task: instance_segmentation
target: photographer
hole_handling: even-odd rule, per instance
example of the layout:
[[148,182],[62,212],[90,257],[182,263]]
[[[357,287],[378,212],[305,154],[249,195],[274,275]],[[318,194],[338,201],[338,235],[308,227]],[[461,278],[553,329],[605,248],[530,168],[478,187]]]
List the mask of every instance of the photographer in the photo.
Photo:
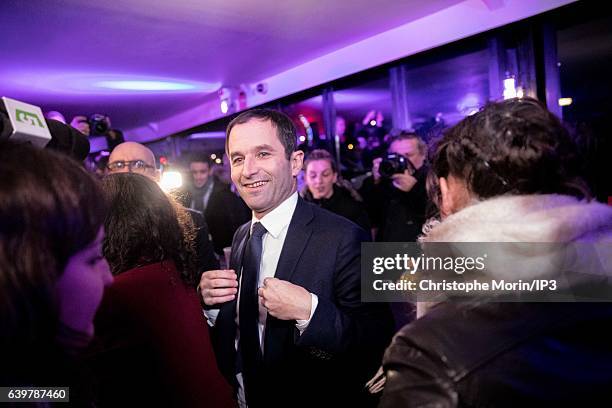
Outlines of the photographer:
[[111,151],[118,145],[124,142],[123,134],[120,130],[112,128],[110,117],[107,115],[96,113],[88,117],[84,115],[78,115],[73,118],[70,125],[88,137],[104,136],[106,138],[108,151]]
[[427,154],[427,147],[424,141],[414,133],[403,132],[390,141],[387,156],[383,158],[379,157],[373,160],[372,176],[364,181],[360,193],[364,198],[370,219],[375,229],[376,241],[389,242],[414,242],[421,233],[421,229],[425,219],[427,200],[425,181],[428,169],[424,164]]

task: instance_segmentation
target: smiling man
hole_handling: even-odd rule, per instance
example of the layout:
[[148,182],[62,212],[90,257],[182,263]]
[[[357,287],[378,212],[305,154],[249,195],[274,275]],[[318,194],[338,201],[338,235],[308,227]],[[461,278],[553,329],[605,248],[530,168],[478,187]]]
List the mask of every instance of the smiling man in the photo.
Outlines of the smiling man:
[[238,229],[233,240],[230,269],[204,272],[199,286],[209,323],[213,328],[218,363],[221,370],[235,386],[240,406],[265,406],[327,404],[336,400],[363,405],[363,384],[375,371],[392,333],[392,321],[386,305],[360,303],[360,243],[368,239],[366,232],[345,219],[303,201],[297,195],[297,176],[303,166],[303,152],[296,150],[296,133],[294,125],[286,115],[272,110],[251,110],[241,114],[230,123],[227,130],[226,150],[231,164],[231,177],[242,198],[252,210],[252,220]]

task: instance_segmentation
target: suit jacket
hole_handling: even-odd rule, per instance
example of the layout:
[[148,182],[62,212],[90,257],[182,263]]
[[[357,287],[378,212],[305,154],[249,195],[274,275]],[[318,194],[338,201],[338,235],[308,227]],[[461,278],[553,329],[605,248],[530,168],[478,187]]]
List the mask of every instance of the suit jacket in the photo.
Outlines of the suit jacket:
[[[275,277],[299,285],[318,296],[318,305],[306,330],[300,336],[294,321],[283,321],[268,315],[264,335],[264,350],[261,376],[262,386],[270,388],[262,405],[305,405],[330,402],[331,395],[346,403],[363,405],[363,385],[379,366],[384,349],[391,339],[393,328],[392,318],[387,305],[378,303],[360,303],[360,243],[368,240],[368,234],[352,222],[299,198],[279,260]],[[235,381],[236,300],[222,304],[213,333],[213,342],[221,371],[235,386]],[[232,245],[231,268],[241,274],[243,252],[249,236],[250,222],[237,229]]]
[[219,268],[219,262],[216,257],[212,242],[209,238],[209,233],[207,225],[203,215],[199,211],[188,208],[185,208],[191,217],[196,229],[195,246],[197,258],[196,262],[197,270],[197,275],[194,280],[199,283],[202,272]]
[[[231,245],[233,236],[236,230],[251,217],[251,212],[242,199],[232,192],[229,185],[215,178],[213,188],[203,215],[210,233],[214,249],[217,254],[223,255],[223,248]],[[184,207],[195,209],[194,196],[192,189],[185,189],[175,193],[175,197]]]

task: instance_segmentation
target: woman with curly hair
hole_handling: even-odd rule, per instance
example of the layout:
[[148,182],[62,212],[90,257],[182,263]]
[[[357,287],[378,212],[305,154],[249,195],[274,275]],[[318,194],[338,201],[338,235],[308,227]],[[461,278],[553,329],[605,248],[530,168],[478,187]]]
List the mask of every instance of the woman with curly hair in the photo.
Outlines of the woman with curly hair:
[[232,406],[229,387],[218,372],[206,325],[194,286],[193,240],[195,233],[189,216],[152,180],[138,173],[112,174],[103,180],[103,188],[110,210],[105,222],[107,235],[104,241],[104,253],[115,276],[115,285],[105,296],[96,319],[97,335],[91,351],[90,363],[98,381],[97,393],[99,406],[114,406],[118,404],[180,406]]
[[[562,123],[536,100],[525,98],[492,103],[447,131],[436,147],[432,163],[431,192],[440,209],[441,221],[429,229],[422,240],[425,247],[441,243],[487,243],[501,261],[486,269],[487,277],[512,282],[519,280],[551,279],[573,296],[582,292],[586,299],[593,299],[592,294],[603,293],[611,274],[612,207],[591,201],[587,185],[581,180],[574,144]],[[387,350],[383,362],[387,380],[379,407],[548,406],[595,406],[610,395],[612,356],[610,346],[612,338],[604,328],[612,322],[612,303],[567,302],[563,303],[541,303],[521,301],[501,293],[460,302],[449,299],[419,310],[421,317],[401,330]],[[578,247],[603,250],[571,256],[556,249]]]
[[94,334],[93,320],[104,290],[112,281],[108,265],[102,255],[103,225],[106,209],[97,181],[76,162],[64,155],[34,148],[30,145],[1,141],[0,146],[0,386],[55,386],[70,387],[70,401],[84,405],[89,403],[88,385],[79,361],[80,355]]

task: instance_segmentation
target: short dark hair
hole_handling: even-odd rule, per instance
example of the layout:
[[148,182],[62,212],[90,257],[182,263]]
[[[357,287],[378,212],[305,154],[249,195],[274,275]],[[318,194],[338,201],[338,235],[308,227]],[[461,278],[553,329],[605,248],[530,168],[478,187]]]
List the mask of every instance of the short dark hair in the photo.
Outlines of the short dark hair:
[[483,199],[505,194],[565,194],[590,198],[590,192],[579,174],[579,165],[576,153],[576,147],[569,133],[558,118],[547,110],[540,102],[532,98],[516,98],[499,102],[489,103],[477,113],[464,119],[445,133],[434,149],[432,167],[435,178],[446,177],[451,174],[465,181],[469,190],[479,198]]
[[279,111],[268,109],[251,109],[240,114],[229,123],[226,132],[226,143],[225,148],[228,153],[228,148],[229,136],[234,126],[247,123],[252,120],[269,121],[276,130],[279,140],[283,146],[285,151],[286,157],[289,161],[292,153],[296,150],[297,142],[297,132],[294,124],[290,117]]
[[186,162],[188,166],[192,163],[204,163],[208,164],[209,168],[213,166],[213,162],[208,153],[204,152],[196,152],[188,154]]
[[55,343],[59,319],[56,298],[56,283],[64,271],[71,257],[94,242],[103,224],[106,208],[97,180],[77,162],[67,156],[52,151],[38,149],[28,144],[19,144],[8,141],[0,141],[0,358],[5,366],[0,374],[0,381],[8,376],[35,376],[33,365],[42,369],[45,365],[36,359],[45,358],[45,354]]
[[420,153],[425,156],[427,155],[428,147],[426,143],[420,136],[413,132],[409,131],[401,131],[400,133],[390,138],[388,142],[389,147],[394,143],[403,140],[416,140],[419,152]]
[[115,173],[104,178],[102,184],[104,193],[110,209],[105,221],[106,236],[104,242],[103,251],[114,275],[122,273],[130,269],[152,263],[173,260],[183,279],[189,285],[194,285],[194,261],[195,253],[193,242],[195,231],[188,215],[182,207],[160,189],[157,183],[143,175],[135,173]]
[[333,156],[327,151],[323,149],[316,149],[309,153],[304,162],[304,166],[303,167],[305,171],[309,163],[313,161],[320,160],[326,160],[329,162],[334,173],[338,173],[338,166]]

